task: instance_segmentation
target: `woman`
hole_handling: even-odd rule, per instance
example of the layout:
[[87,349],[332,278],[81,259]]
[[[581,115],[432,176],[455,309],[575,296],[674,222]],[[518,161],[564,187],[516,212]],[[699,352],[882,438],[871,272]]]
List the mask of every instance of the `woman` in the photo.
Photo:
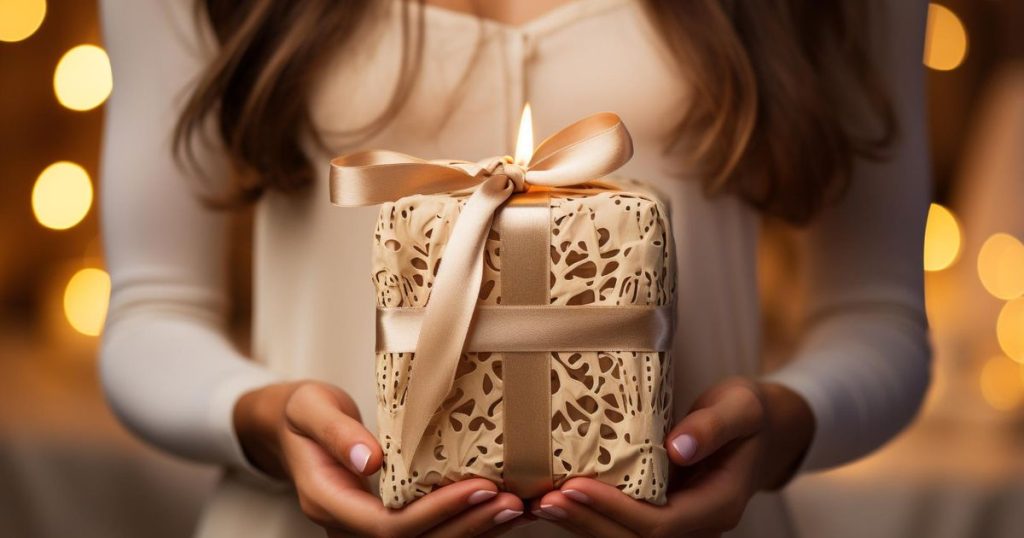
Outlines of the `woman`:
[[[423,5],[397,1],[201,1],[196,18],[186,0],[146,3],[110,0],[103,3],[104,26],[117,84],[108,112],[104,157],[103,219],[113,292],[102,352],[102,376],[112,406],[127,425],[156,446],[228,469],[200,524],[199,536],[295,537],[352,533],[390,536],[497,534],[527,523],[530,535],[570,531],[601,536],[719,536],[792,536],[778,489],[799,471],[829,468],[863,456],[897,433],[915,414],[928,382],[929,353],[922,295],[921,246],[928,195],[921,58],[925,2],[746,2],[639,0],[429,0]],[[369,243],[375,209],[333,209],[328,203],[326,163],[335,154],[366,148],[387,148],[427,158],[478,158],[511,152],[520,108],[530,99],[541,135],[596,111],[611,110],[621,115],[634,136],[635,156],[622,173],[648,181],[667,195],[678,255],[678,329],[674,343],[676,424],[665,445],[679,472],[664,508],[634,501],[610,486],[580,477],[527,504],[480,478],[440,488],[400,510],[386,510],[371,489],[382,455],[376,439]],[[808,321],[799,351],[780,371],[762,373],[755,259],[759,221],[767,215],[803,225]],[[225,334],[227,213],[209,205],[255,201],[252,361],[230,345]]]

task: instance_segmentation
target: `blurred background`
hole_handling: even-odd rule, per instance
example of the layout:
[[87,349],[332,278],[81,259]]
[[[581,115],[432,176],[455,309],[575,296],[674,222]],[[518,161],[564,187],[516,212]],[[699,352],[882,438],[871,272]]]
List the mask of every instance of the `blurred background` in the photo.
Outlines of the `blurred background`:
[[[118,425],[103,402],[95,367],[97,344],[106,310],[109,280],[104,272],[95,198],[104,103],[115,84],[100,37],[94,1],[0,0],[0,537],[188,536],[216,472],[163,455],[137,442]],[[906,433],[864,461],[831,472],[800,478],[789,490],[796,524],[805,537],[1024,537],[1024,163],[1024,3],[1020,0],[946,0],[931,4],[923,62],[927,65],[934,191],[924,247],[928,309],[936,352],[935,381],[922,415]],[[765,329],[773,355],[784,356],[799,330],[790,288],[800,265],[787,230],[767,225],[761,263]],[[234,273],[238,333],[245,335],[248,280],[246,215],[239,216]]]

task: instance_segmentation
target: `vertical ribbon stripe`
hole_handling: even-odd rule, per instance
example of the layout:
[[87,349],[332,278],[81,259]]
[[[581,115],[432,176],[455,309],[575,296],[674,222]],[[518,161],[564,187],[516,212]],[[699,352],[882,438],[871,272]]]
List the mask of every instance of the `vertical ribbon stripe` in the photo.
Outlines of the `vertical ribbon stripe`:
[[[540,496],[552,489],[550,415],[550,356],[548,352],[505,352],[502,364],[504,434],[503,479],[508,490],[524,499]],[[513,196],[500,211],[496,226],[500,240],[500,296],[502,305],[546,305],[550,302],[549,275],[550,210],[548,193],[534,189],[526,193]]]

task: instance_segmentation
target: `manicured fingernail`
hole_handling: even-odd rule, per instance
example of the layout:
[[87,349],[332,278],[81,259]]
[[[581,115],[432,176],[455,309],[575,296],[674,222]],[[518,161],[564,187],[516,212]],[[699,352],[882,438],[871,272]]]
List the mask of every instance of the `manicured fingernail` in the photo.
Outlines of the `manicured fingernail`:
[[480,490],[471,494],[468,498],[468,504],[473,505],[479,504],[494,497],[497,493],[496,491],[484,490]]
[[580,491],[571,489],[561,490],[561,493],[567,497],[577,502],[584,504],[588,504],[592,501],[587,495]]
[[672,439],[671,443],[676,452],[685,460],[687,460],[693,457],[697,450],[697,443],[695,438],[688,434],[683,434]]
[[370,458],[371,454],[369,447],[364,444],[360,443],[353,446],[350,450],[349,455],[350,461],[354,468],[358,470],[360,473],[364,472]]
[[540,507],[541,511],[555,519],[563,519],[567,516],[567,512],[560,507],[551,504],[547,504]]
[[501,524],[509,521],[519,516],[524,512],[520,511],[508,509],[505,509],[500,512],[496,515],[493,520],[495,524]]

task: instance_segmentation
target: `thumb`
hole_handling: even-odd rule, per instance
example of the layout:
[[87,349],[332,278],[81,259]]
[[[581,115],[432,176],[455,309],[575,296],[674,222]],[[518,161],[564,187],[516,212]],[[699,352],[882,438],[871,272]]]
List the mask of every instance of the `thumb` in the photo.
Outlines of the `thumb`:
[[670,459],[677,465],[691,465],[704,459],[732,441],[754,435],[762,428],[765,417],[764,404],[756,384],[748,381],[739,380],[726,382],[711,389],[701,397],[693,410],[671,430],[666,439],[666,446]]
[[290,428],[297,433],[313,440],[335,459],[355,474],[365,476],[375,473],[383,461],[383,454],[378,442],[360,421],[358,409],[351,397],[339,388],[319,383],[308,383],[295,390],[284,410]]

